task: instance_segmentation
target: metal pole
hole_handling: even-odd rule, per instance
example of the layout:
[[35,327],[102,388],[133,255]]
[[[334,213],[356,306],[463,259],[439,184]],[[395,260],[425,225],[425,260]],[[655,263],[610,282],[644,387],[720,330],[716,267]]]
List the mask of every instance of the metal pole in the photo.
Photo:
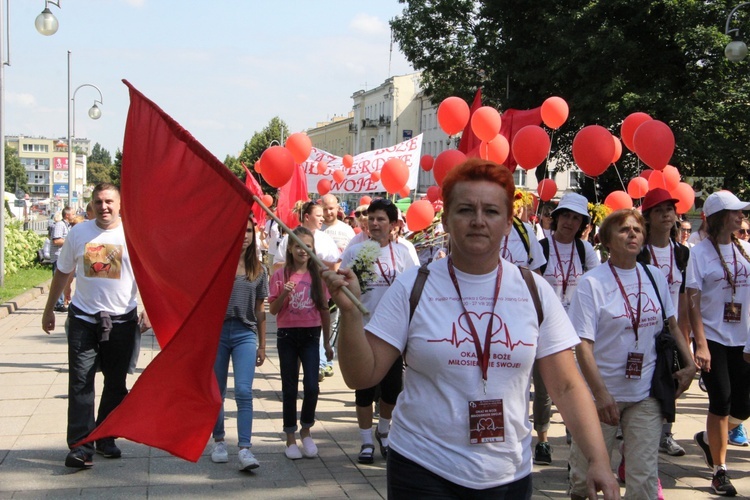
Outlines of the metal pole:
[[72,88],[71,83],[71,51],[68,49],[67,67],[68,85],[67,89],[68,101],[68,171],[68,194],[67,205],[72,207],[73,192],[75,184],[75,154],[73,150],[73,136],[74,132],[72,122],[75,111],[71,92]]
[[2,207],[0,207],[0,287],[4,287],[5,259],[5,168],[5,129],[4,125],[5,105],[4,99],[5,95],[5,82],[4,78],[5,56],[6,47],[5,46],[5,2],[0,0],[0,189],[2,189]]

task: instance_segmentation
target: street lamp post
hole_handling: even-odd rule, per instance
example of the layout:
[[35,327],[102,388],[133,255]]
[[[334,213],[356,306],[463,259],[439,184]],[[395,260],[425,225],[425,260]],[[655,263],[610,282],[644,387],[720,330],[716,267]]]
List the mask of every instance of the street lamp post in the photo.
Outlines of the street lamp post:
[[740,62],[748,55],[748,48],[746,44],[742,39],[739,28],[734,28],[730,29],[730,23],[737,10],[745,6],[750,5],[750,2],[743,2],[732,9],[727,18],[725,26],[725,35],[733,35],[733,40],[725,47],[725,57],[732,62]]
[[[73,139],[75,135],[75,95],[82,87],[91,87],[97,90],[99,94],[99,100],[94,100],[93,106],[88,110],[88,115],[91,119],[98,120],[101,116],[101,110],[97,104],[103,104],[103,98],[100,89],[94,85],[90,84],[83,84],[79,86],[71,92],[72,87],[71,82],[71,51],[68,51],[68,178],[68,206],[73,207],[73,196],[76,185],[75,181],[76,163],[75,164],[76,156],[73,146]],[[78,193],[78,197],[81,197],[82,193]]]
[[[5,111],[5,87],[4,72],[5,66],[10,64],[8,4],[9,0],[0,0],[0,191],[1,195],[0,200],[0,215],[0,287],[4,286],[5,264],[5,210],[4,206],[5,196],[5,129],[4,125]],[[47,7],[50,2],[60,8],[59,1],[45,0],[45,10],[37,17],[36,26],[38,31],[45,35],[50,35],[57,31],[58,22]]]

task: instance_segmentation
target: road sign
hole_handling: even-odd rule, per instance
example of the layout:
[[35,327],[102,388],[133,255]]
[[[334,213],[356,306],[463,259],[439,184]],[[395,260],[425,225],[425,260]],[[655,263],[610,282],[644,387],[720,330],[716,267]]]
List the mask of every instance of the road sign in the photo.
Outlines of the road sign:
[[15,197],[18,199],[24,199],[24,198],[26,194],[22,189],[17,189],[15,192]]
[[22,199],[18,199],[14,201],[14,206],[17,207],[24,207],[25,205],[25,201]]

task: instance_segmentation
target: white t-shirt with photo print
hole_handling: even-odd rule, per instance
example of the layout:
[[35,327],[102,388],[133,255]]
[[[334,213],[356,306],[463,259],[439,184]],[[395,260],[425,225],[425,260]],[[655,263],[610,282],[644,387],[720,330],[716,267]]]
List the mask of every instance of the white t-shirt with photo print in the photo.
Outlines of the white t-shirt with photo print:
[[[429,264],[430,273],[411,321],[409,323],[409,298],[418,270],[413,268],[401,275],[385,294],[367,327],[368,331],[392,345],[404,354],[406,369],[404,387],[394,411],[389,440],[392,449],[438,475],[462,486],[485,489],[510,483],[526,476],[532,472],[531,441],[531,424],[528,418],[528,398],[533,360],[572,348],[579,341],[562,306],[549,285],[539,276],[534,274],[544,313],[544,320],[540,329],[531,296],[518,268],[501,259],[503,276],[498,301],[493,305],[497,271],[481,275],[472,275],[455,270],[466,309],[461,303],[448,272],[448,259],[442,259]],[[469,404],[474,400],[502,400],[504,442],[469,444]],[[482,372],[470,332],[468,317],[472,318],[482,345],[491,317],[492,333],[486,395],[483,389]]]

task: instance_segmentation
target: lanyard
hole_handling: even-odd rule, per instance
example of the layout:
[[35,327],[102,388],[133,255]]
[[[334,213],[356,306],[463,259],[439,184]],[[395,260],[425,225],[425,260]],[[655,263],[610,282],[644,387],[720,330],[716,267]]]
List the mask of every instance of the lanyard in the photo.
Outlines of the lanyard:
[[634,311],[631,305],[626,292],[623,286],[614,266],[608,261],[609,267],[618,285],[626,307],[627,316],[630,318],[636,339],[636,347],[637,349],[638,337],[638,330],[641,314],[641,279],[639,271],[637,267],[635,268],[638,282],[638,297],[636,310]]
[[393,248],[391,242],[388,243],[389,247],[391,256],[392,266],[392,272],[390,276],[390,279],[381,265],[379,256],[376,262],[380,270],[381,274],[383,278],[386,282],[389,287],[395,279],[396,275],[396,265],[394,253]]
[[[671,241],[668,247],[670,250],[669,254],[670,256],[670,260],[669,271],[667,277],[668,284],[671,285],[673,284],[673,267],[674,251],[672,250],[672,246]],[[653,249],[653,245],[648,244],[649,250],[653,263],[656,267],[660,268]]]
[[573,258],[575,250],[575,241],[571,242],[571,251],[567,274],[564,272],[562,262],[558,248],[554,236],[551,238],[553,243],[560,271],[562,278],[562,298],[565,298],[570,276],[574,267],[573,262]]
[[485,337],[484,350],[482,350],[482,346],[476,329],[467,310],[461,294],[459,284],[454,271],[451,257],[449,255],[447,264],[448,270],[453,284],[461,302],[464,313],[468,323],[476,351],[477,357],[481,362],[481,366],[484,392],[486,395],[486,388],[488,368],[489,365],[491,340],[494,317],[494,308],[497,302],[502,278],[502,262],[498,259],[498,266],[495,289],[491,309],[490,321],[488,323]]
[[733,255],[733,260],[734,276],[729,270],[717,244],[712,240],[713,245],[718,255],[723,268],[725,272],[725,278],[729,284],[731,288],[732,292],[732,298],[731,300],[734,305],[736,289],[736,283],[735,278],[738,273],[738,266],[735,248],[733,243],[730,243]]

